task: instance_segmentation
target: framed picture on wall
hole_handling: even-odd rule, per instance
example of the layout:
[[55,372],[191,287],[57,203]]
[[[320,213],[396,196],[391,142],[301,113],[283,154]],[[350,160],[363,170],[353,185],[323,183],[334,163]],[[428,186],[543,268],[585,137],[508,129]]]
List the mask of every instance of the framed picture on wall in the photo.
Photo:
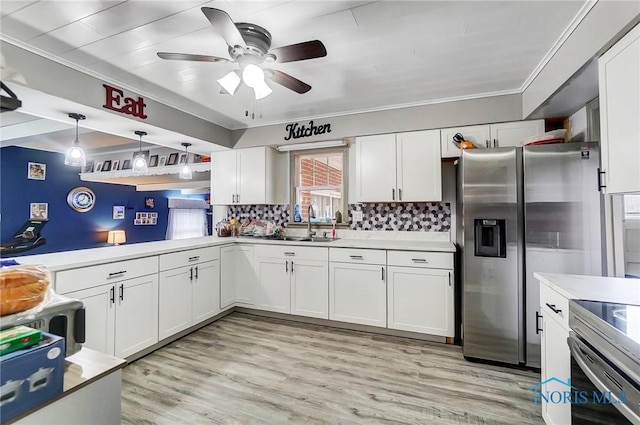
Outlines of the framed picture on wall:
[[114,160],[112,164],[111,171],[115,171],[119,170],[120,161],[118,160]]
[[182,153],[184,154],[180,154],[179,164],[187,164],[188,162],[188,154],[186,153]]
[[82,172],[85,173],[90,173],[94,171],[94,160],[87,160],[85,166],[82,168]]
[[113,219],[116,220],[124,219],[125,217],[125,206],[113,206]]
[[112,164],[111,160],[107,160],[103,162],[102,169],[103,172],[111,171],[111,164]]
[[46,172],[46,164],[32,162],[28,162],[28,179],[39,180],[45,180]]
[[159,159],[159,166],[165,166],[167,161],[167,156],[161,156]]
[[203,156],[199,154],[194,154],[193,157],[193,163],[202,163],[203,161]]
[[30,220],[48,220],[48,203],[30,203]]
[[158,164],[158,155],[151,155],[149,159],[149,167],[156,167]]
[[174,165],[177,163],[178,159],[178,153],[172,153],[171,155],[170,153],[168,160],[167,165]]
[[101,172],[102,170],[103,164],[102,162],[98,162],[95,168],[96,173],[97,172]]
[[152,197],[145,197],[145,208],[150,209],[156,208],[155,207],[154,198]]

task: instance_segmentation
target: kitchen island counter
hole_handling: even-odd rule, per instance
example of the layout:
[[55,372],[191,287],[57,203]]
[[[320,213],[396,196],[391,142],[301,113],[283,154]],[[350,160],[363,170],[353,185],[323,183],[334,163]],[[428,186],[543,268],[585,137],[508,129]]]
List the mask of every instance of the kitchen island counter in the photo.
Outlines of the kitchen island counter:
[[534,273],[534,276],[543,284],[549,287],[563,296],[568,299],[578,299],[640,305],[640,279],[607,277],[578,275],[571,275],[548,273]]

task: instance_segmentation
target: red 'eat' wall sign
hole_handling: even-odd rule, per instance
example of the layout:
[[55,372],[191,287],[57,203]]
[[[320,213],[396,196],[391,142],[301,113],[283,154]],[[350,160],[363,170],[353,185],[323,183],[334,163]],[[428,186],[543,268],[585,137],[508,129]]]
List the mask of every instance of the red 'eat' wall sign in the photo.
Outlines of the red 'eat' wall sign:
[[144,112],[144,108],[146,105],[142,97],[138,97],[137,100],[130,97],[125,97],[123,91],[117,88],[104,84],[103,85],[106,91],[106,99],[103,107],[117,112],[134,116],[145,120],[147,117]]

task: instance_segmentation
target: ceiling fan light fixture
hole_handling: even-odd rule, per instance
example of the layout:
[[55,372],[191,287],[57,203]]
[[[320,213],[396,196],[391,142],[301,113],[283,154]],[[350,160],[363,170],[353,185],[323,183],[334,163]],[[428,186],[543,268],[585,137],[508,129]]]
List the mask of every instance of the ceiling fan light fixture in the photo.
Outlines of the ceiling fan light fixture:
[[[188,165],[186,162],[180,170],[179,175],[179,179],[190,180],[193,178],[193,174],[191,169]],[[192,145],[189,143],[184,142],[180,144],[185,147],[186,160],[188,163],[188,147]]]
[[142,174],[148,172],[148,166],[146,158],[142,151],[142,147],[141,145],[142,141],[142,137],[148,134],[143,131],[135,131],[135,134],[139,136],[139,152],[134,155],[132,167],[132,172],[135,174]]
[[264,84],[264,80],[265,76],[264,72],[259,66],[252,64],[247,64],[244,69],[242,75],[242,79],[246,85],[250,87],[255,89],[258,85]]
[[257,86],[252,89],[254,89],[255,99],[258,100],[263,98],[271,94],[272,90],[263,80],[262,84],[258,85]]
[[68,114],[68,116],[76,120],[76,136],[74,141],[72,145],[66,152],[64,162],[65,165],[79,167],[84,167],[86,164],[86,156],[84,151],[80,145],[78,134],[78,124],[79,120],[83,120],[86,118],[84,115],[73,113]]
[[223,77],[217,80],[217,81],[224,90],[231,95],[234,95],[241,82],[241,79],[235,71],[231,71]]

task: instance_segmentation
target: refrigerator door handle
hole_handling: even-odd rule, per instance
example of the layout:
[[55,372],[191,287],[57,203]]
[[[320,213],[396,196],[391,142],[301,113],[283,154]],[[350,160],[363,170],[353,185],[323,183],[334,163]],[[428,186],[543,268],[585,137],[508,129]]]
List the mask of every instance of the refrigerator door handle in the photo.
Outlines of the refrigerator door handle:
[[540,320],[543,316],[536,311],[536,334],[539,334],[544,331],[543,330],[539,325],[539,318]]
[[601,168],[597,168],[597,175],[598,191],[602,193],[602,189],[607,187],[607,186],[602,184],[602,175],[606,174],[606,171],[601,171]]

